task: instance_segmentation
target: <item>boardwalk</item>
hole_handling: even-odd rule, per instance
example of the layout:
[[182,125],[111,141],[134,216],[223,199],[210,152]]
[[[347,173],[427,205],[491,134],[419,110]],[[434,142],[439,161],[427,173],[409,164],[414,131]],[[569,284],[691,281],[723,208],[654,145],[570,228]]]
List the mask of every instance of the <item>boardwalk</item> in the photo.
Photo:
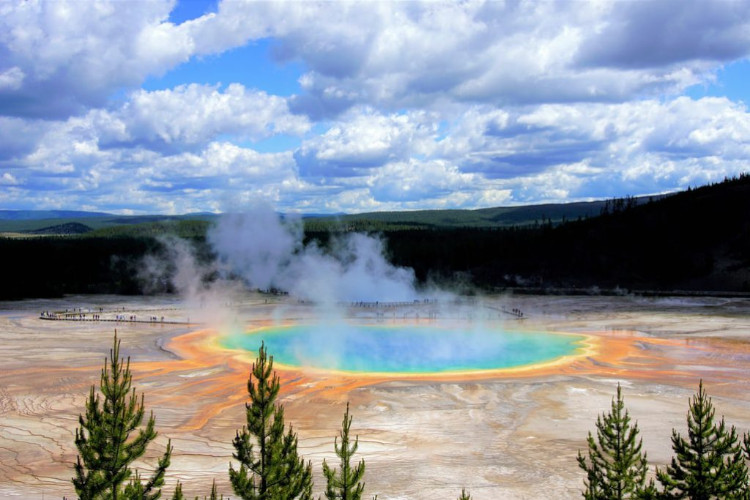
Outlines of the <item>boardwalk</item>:
[[166,311],[183,311],[179,308],[151,309],[144,309],[128,310],[124,308],[111,309],[99,308],[75,308],[66,310],[50,311],[41,311],[39,318],[43,320],[54,321],[104,322],[129,323],[168,324],[195,324],[195,322],[191,322],[189,318],[178,318],[163,315]]

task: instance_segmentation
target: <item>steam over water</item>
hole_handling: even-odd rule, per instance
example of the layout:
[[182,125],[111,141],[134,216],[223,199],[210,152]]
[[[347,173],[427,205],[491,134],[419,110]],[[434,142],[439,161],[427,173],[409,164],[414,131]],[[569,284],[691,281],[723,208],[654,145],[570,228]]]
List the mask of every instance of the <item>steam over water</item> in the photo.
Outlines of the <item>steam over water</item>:
[[261,206],[246,214],[225,214],[209,234],[209,239],[219,258],[223,268],[241,277],[250,288],[283,290],[301,299],[314,301],[318,303],[394,301],[409,301],[420,297],[415,288],[415,278],[412,270],[393,266],[385,259],[383,244],[379,238],[359,233],[350,233],[334,238],[329,249],[324,250],[313,243],[304,245],[301,221],[290,219],[283,220],[269,207]]
[[[495,320],[505,311],[462,302],[448,292],[432,289],[428,294],[417,287],[413,270],[392,265],[386,260],[383,242],[376,236],[358,233],[335,234],[325,250],[314,243],[304,244],[302,221],[281,217],[268,206],[259,206],[245,214],[225,214],[209,232],[208,239],[217,258],[210,266],[198,264],[189,250],[174,241],[169,245],[177,271],[172,282],[195,307],[200,320],[210,323],[223,333],[222,341],[225,347],[256,353],[263,340],[278,363],[289,366],[359,373],[423,374],[499,370],[541,363],[576,353],[582,346],[583,336],[507,331],[491,323],[472,324],[471,318],[492,315]],[[245,288],[288,292],[293,297],[286,306],[302,301],[305,320],[303,324],[258,330],[248,333],[229,305],[240,291],[238,279]],[[430,325],[361,326],[369,315],[382,319],[384,308],[405,308],[399,312],[404,318],[412,314],[419,318],[419,305],[429,304]],[[285,313],[282,306],[271,314],[282,324]],[[210,275],[223,277],[215,282],[201,278]],[[362,308],[362,304],[375,304],[375,309]],[[352,317],[361,324],[352,326]]]
[[236,333],[222,340],[226,347],[257,352],[262,340],[277,362],[285,365],[339,371],[366,373],[400,373],[423,374],[506,369],[548,361],[574,353],[580,346],[582,336],[529,332],[516,332],[490,327],[475,330],[463,328],[432,326],[373,326],[341,325],[331,326],[302,325],[296,326],[262,329],[252,333]]

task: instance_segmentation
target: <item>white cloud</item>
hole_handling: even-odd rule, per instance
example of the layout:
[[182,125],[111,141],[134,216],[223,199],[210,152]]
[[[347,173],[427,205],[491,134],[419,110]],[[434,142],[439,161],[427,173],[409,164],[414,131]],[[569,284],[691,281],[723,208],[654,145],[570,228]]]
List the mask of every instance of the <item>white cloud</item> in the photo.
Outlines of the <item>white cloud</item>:
[[[690,99],[682,97],[670,101],[644,100],[619,104],[590,103],[511,107],[501,110],[488,106],[473,106],[456,115],[419,112],[381,114],[370,108],[352,109],[321,134],[308,137],[297,152],[262,153],[217,137],[218,131],[210,126],[174,130],[169,140],[184,141],[178,154],[154,147],[143,139],[159,127],[136,126],[130,109],[97,111],[53,125],[46,123],[46,132],[36,146],[16,145],[16,156],[5,160],[3,171],[13,176],[16,201],[41,203],[51,189],[67,200],[76,200],[74,193],[92,191],[85,203],[107,202],[123,208],[156,207],[167,211],[220,209],[224,199],[248,200],[260,196],[285,210],[296,209],[310,212],[384,210],[411,208],[468,207],[581,200],[621,195],[659,193],[717,180],[744,170],[750,153],[750,116],[746,107],[723,98]],[[36,122],[5,118],[15,131],[33,130]],[[190,122],[194,126],[206,114],[197,110]],[[217,95],[219,114],[226,97]],[[213,103],[215,89],[209,89],[207,101]],[[140,144],[132,135],[140,132]]]
[[8,117],[0,115],[0,165],[4,161],[12,160],[25,156],[34,150],[37,146],[38,142],[50,128],[50,124],[39,120],[26,120],[18,118]]
[[143,165],[139,170],[139,175],[147,179],[158,180],[165,183],[194,185],[195,188],[218,187],[234,190],[241,190],[250,185],[260,185],[275,184],[294,175],[294,164],[291,153],[260,153],[251,149],[242,148],[228,142],[212,142],[198,154],[190,153],[162,157]]
[[25,74],[21,68],[14,66],[0,73],[0,91],[7,90],[18,90],[21,86],[25,77]]
[[65,116],[102,103],[117,89],[137,86],[149,75],[159,75],[194,56],[216,54],[260,39],[272,39],[275,57],[281,61],[298,60],[308,69],[301,81],[306,92],[296,98],[295,107],[315,117],[332,116],[353,106],[366,105],[395,109],[442,106],[447,101],[505,104],[586,101],[621,101],[642,95],[677,91],[710,77],[721,64],[750,55],[750,6],[744,2],[679,1],[647,2],[612,2],[604,1],[523,3],[483,1],[453,2],[249,2],[234,0],[220,2],[217,12],[175,26],[167,20],[173,0],[134,2],[34,1],[4,3],[0,8],[0,100],[6,113],[19,116]]
[[19,182],[15,176],[8,172],[4,172],[0,178],[0,184],[7,186],[12,186],[18,184]]
[[656,2],[613,2],[605,23],[597,30],[591,33],[581,46],[577,58],[581,64],[622,68],[646,68],[669,67],[676,63],[689,63],[697,61],[724,61],[747,57],[750,44],[750,3],[739,1],[726,1],[718,2],[707,0],[685,2],[678,0],[663,0]]
[[368,182],[372,196],[377,202],[406,202],[415,201],[424,202],[428,200],[446,197],[453,193],[474,189],[478,180],[475,175],[462,173],[454,166],[443,160],[438,160],[423,162],[412,160],[407,162],[400,162],[389,164],[380,169]]
[[395,160],[402,160],[414,155],[428,154],[433,146],[433,138],[437,131],[436,117],[423,112],[382,115],[369,108],[354,110],[335,123],[324,133],[305,141],[295,155],[301,176],[305,178],[352,177],[367,175],[367,171]]
[[[0,170],[4,203],[28,206],[97,206],[119,210],[180,212],[221,208],[221,199],[263,197],[286,210],[294,208],[311,212],[483,206],[662,192],[715,180],[747,169],[750,152],[750,120],[746,106],[723,98],[692,99],[678,96],[687,86],[715,79],[718,67],[750,56],[750,4],[743,2],[625,2],[613,1],[553,2],[438,1],[422,2],[219,2],[218,11],[176,26],[168,21],[173,1],[127,2],[61,0],[0,3]],[[196,56],[217,54],[259,40],[270,47],[274,59],[301,67],[300,94],[287,99],[233,82],[235,74],[218,86],[190,83],[152,92],[138,88],[148,75],[159,75]],[[259,152],[267,139],[272,146],[278,153]],[[237,67],[237,76],[252,69]]]
[[173,5],[173,0],[157,0],[146,2],[127,2],[60,0],[50,1],[31,0],[23,2],[3,2],[0,6],[0,52],[3,56],[0,68],[6,86],[0,85],[0,105],[6,114],[18,116],[65,117],[83,110],[88,106],[100,106],[115,89],[140,84],[147,75],[160,73],[189,57],[193,48],[179,29],[165,22]]
[[267,94],[261,91],[247,89],[239,84],[231,84],[222,91],[216,86],[189,84],[166,90],[149,92],[141,90],[131,94],[131,100],[114,115],[123,123],[130,141],[137,142],[143,141],[155,144],[186,146],[201,145],[222,134],[228,134],[239,140],[258,140],[277,134],[302,135],[309,129],[311,123],[304,117],[291,114],[284,98]]
[[[449,197],[456,206],[489,206],[494,200],[507,203],[560,202],[630,194],[644,194],[664,192],[719,179],[743,170],[742,162],[750,158],[750,117],[745,106],[722,98],[691,99],[683,97],[669,101],[645,100],[619,104],[588,103],[514,107],[502,111],[488,106],[468,108],[462,115],[438,123],[439,116],[429,115],[431,121],[421,122],[422,115],[400,115],[346,114],[347,120],[336,121],[328,132],[305,143],[295,157],[302,173],[319,174],[326,184],[357,192],[348,199],[360,209],[387,209],[412,206],[433,206]],[[345,197],[342,192],[335,203],[339,207]]]
[[118,109],[94,109],[83,115],[56,122],[16,118],[0,117],[0,159],[15,158],[20,161],[21,155],[31,153],[24,163],[30,165],[36,162],[57,161],[75,152],[68,146],[78,144],[79,154],[84,143],[93,143],[97,147],[89,146],[89,151],[131,148],[135,151],[142,148],[176,154],[185,150],[199,151],[219,137],[240,141],[257,141],[280,134],[298,136],[303,134],[311,127],[307,118],[290,113],[285,99],[254,90],[249,90],[238,84],[232,84],[222,91],[218,87],[192,84],[169,90],[149,92],[141,90],[133,93]]
[[[275,55],[282,61],[300,60],[308,70],[301,80],[305,92],[295,100],[295,108],[315,117],[331,117],[353,106],[367,105],[393,109],[442,106],[446,100],[501,104],[557,102],[617,102],[643,95],[676,92],[711,76],[721,63],[750,55],[747,6],[741,2],[606,2],[594,1],[526,3],[481,1],[455,2],[222,2],[217,13],[199,20],[189,29],[200,50],[218,51],[259,38],[274,38]],[[643,64],[627,64],[630,58]]]

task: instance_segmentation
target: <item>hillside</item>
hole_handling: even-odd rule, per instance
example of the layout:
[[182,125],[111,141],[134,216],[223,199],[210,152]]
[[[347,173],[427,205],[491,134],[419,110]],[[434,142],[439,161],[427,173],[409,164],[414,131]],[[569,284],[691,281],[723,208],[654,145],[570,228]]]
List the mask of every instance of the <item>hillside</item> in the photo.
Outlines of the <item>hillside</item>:
[[[565,221],[598,216],[606,204],[605,200],[562,204],[547,204],[507,207],[499,207],[471,210],[427,210],[392,212],[376,212],[340,215],[333,217],[320,216],[313,219],[306,219],[306,229],[315,231],[332,230],[383,231],[413,229],[468,228],[502,228],[516,226],[526,226],[548,222],[558,224]],[[643,203],[647,198],[640,198],[638,202]]]
[[[508,207],[499,207],[471,210],[428,210],[393,212],[376,212],[357,214],[317,215],[303,215],[306,229],[310,231],[337,231],[344,230],[367,231],[386,231],[421,228],[456,228],[460,227],[497,228],[516,226],[525,226],[549,222],[556,224],[569,220],[598,216],[606,205],[605,200],[562,204],[548,204]],[[177,216],[157,215],[122,216],[98,213],[63,211],[7,211],[0,211],[0,233],[38,233],[42,229],[47,234],[53,234],[48,228],[61,227],[70,224],[83,224],[95,230],[113,230],[92,234],[92,236],[115,234],[119,236],[158,232],[160,225],[168,225],[181,221],[202,221],[207,223],[216,219],[217,214],[189,214]],[[635,203],[645,203],[648,198],[636,198]],[[143,229],[155,224],[156,229]]]
[[[72,234],[68,232],[54,232],[55,228],[65,229],[75,225],[84,225],[92,230],[111,230],[119,236],[127,235],[130,231],[134,235],[150,231],[137,228],[135,226],[154,224],[167,224],[177,224],[181,221],[200,221],[207,222],[216,219],[216,214],[188,214],[175,216],[161,215],[147,215],[127,216],[89,212],[59,211],[7,211],[0,211],[0,234],[6,233],[59,235]],[[105,231],[101,233],[96,233],[91,236],[108,235]]]
[[475,284],[494,289],[514,288],[541,291],[558,288],[585,290],[596,287],[629,289],[750,292],[750,176],[744,175],[718,184],[690,190],[643,204],[630,203],[626,200],[613,200],[601,216],[554,226],[548,223],[537,228],[496,230],[413,231],[388,234],[389,244],[395,263],[415,268],[421,279],[454,279],[458,274]]
[[0,210],[0,221],[9,220],[26,220],[51,219],[70,219],[81,218],[104,217],[112,217],[112,214],[100,212],[74,211],[70,210]]
[[[306,219],[306,241],[315,240],[324,248],[334,235],[356,230],[373,230],[384,237],[389,258],[394,264],[413,268],[420,282],[434,281],[493,291],[508,290],[536,292],[589,292],[595,290],[646,290],[653,292],[681,290],[698,293],[750,293],[750,176],[744,175],[724,182],[654,199],[628,198],[595,203],[458,211],[429,211]],[[157,288],[145,287],[140,278],[145,254],[163,254],[166,248],[158,237],[171,233],[191,241],[204,260],[212,259],[205,235],[213,216],[203,214],[195,220],[188,216],[144,218],[110,217],[105,225],[94,216],[76,224],[46,220],[37,230],[58,235],[29,238],[0,238],[0,254],[9,265],[0,288],[0,298],[51,296],[73,293],[121,293],[170,292],[167,280]]]

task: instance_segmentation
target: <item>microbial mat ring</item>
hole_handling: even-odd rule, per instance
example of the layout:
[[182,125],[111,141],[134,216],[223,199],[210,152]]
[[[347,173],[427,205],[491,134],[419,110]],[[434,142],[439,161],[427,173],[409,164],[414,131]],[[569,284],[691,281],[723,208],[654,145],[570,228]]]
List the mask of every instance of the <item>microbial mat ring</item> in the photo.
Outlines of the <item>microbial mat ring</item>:
[[552,362],[582,352],[587,337],[582,335],[534,332],[530,331],[509,331],[499,327],[485,326],[481,328],[461,326],[381,325],[346,325],[326,326],[315,324],[260,328],[250,332],[236,333],[223,338],[220,343],[227,348],[256,353],[263,341],[276,363],[289,367],[303,367],[321,370],[364,374],[425,375],[505,370]]

